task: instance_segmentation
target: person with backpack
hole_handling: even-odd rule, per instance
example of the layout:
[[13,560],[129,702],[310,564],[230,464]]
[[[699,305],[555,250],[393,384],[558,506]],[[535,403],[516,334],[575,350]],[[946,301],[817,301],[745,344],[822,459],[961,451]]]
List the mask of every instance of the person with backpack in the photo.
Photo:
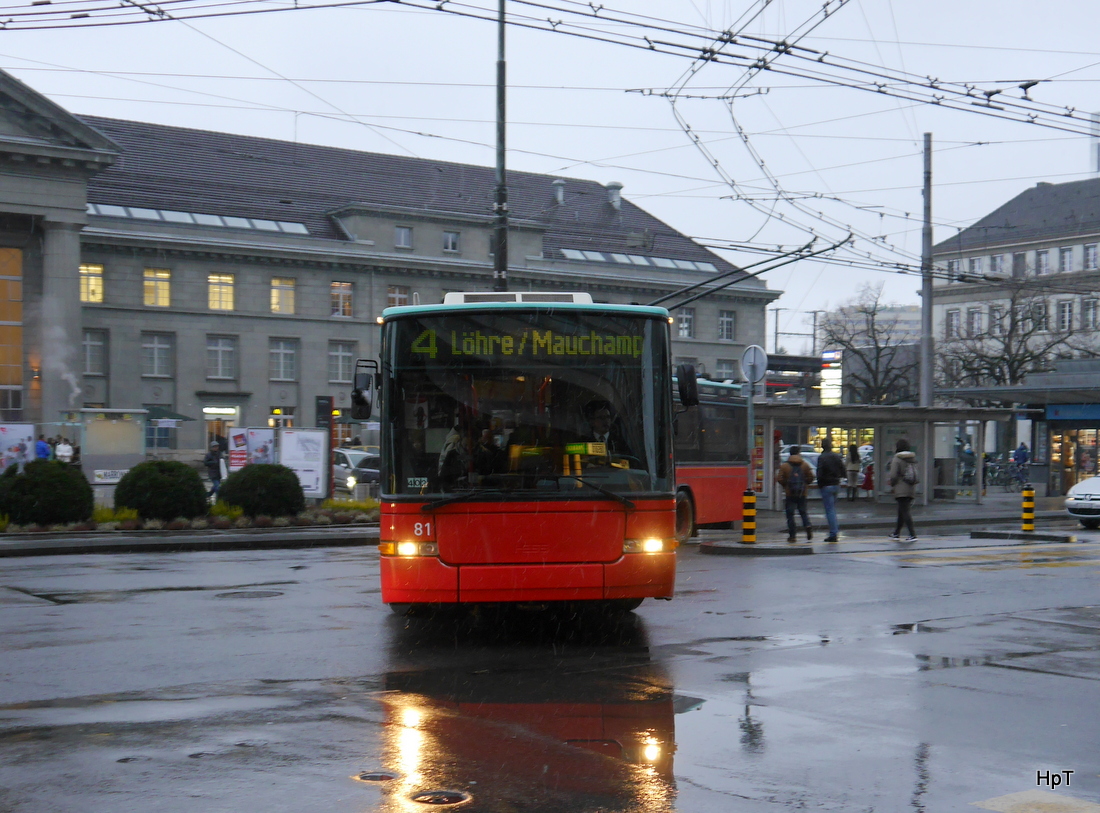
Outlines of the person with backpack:
[[896,444],[896,453],[889,466],[887,476],[887,483],[892,488],[898,508],[895,528],[889,539],[898,540],[903,523],[906,525],[909,535],[905,541],[910,542],[917,541],[910,509],[919,479],[917,460],[907,439],[901,437]]
[[814,481],[814,470],[801,458],[799,445],[791,445],[788,458],[780,467],[776,478],[778,483],[784,488],[785,496],[784,506],[788,530],[788,543],[797,542],[794,520],[795,510],[799,512],[808,540],[812,540],[812,528],[807,510],[807,495],[809,487]]

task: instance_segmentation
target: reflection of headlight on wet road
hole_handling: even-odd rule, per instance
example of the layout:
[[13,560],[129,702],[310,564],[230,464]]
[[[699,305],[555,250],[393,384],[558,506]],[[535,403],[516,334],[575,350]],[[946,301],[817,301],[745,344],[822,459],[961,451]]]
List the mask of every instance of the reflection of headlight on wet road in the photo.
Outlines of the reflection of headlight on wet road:
[[643,751],[643,756],[646,761],[651,762],[655,762],[661,757],[662,749],[657,743],[651,743],[646,745]]

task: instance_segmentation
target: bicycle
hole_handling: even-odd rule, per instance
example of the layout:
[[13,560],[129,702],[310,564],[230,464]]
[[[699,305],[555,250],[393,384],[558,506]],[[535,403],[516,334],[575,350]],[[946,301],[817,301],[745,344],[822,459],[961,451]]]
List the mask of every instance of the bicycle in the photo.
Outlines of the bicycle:
[[1030,482],[1027,463],[1018,464],[1016,463],[1010,463],[1005,473],[1005,479],[1004,486],[1005,490],[1011,493],[1022,491],[1023,486]]

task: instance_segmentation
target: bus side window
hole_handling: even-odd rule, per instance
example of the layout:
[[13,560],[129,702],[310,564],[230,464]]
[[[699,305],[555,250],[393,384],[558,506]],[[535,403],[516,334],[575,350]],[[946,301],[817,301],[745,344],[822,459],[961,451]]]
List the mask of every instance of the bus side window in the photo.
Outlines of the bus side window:
[[677,416],[677,425],[674,440],[674,448],[678,459],[684,462],[699,461],[701,456],[698,408],[693,407],[686,410],[680,411]]

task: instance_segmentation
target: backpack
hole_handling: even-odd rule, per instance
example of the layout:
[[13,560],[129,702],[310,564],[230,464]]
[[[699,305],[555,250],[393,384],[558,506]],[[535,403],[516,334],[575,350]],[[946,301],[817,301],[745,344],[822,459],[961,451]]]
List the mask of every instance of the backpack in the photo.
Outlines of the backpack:
[[912,485],[916,485],[919,481],[919,479],[916,465],[912,462],[906,461],[905,465],[906,467],[901,476],[901,480],[907,484]]
[[787,495],[793,498],[800,498],[805,496],[806,486],[802,463],[790,464],[791,470],[786,483]]

